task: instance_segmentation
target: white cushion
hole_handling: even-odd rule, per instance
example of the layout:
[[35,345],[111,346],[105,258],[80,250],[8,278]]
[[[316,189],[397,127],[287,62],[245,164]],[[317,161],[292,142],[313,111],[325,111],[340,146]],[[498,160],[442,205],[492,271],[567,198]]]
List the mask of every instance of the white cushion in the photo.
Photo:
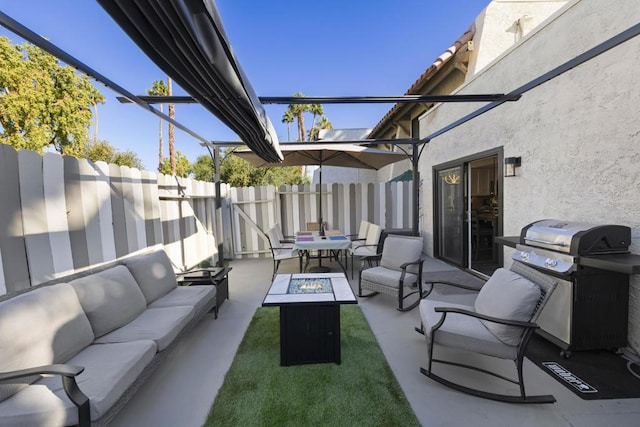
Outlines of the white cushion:
[[[540,298],[541,294],[540,288],[534,283],[520,275],[504,268],[498,268],[481,289],[475,302],[475,312],[498,318],[522,321],[529,321]],[[523,332],[522,328],[498,324],[493,322],[483,321],[484,325],[500,340],[506,344],[518,346]]]
[[126,325],[111,332],[95,340],[95,343],[107,343],[128,342],[140,340],[154,340],[159,351],[164,350],[176,337],[180,332],[194,316],[193,307],[185,306],[177,307],[148,308],[139,316],[131,322]]
[[170,260],[164,250],[158,250],[150,253],[134,256],[124,260],[124,264],[128,268],[138,284],[146,300],[147,305],[166,294],[178,286],[175,274]]
[[77,294],[81,305],[91,324],[95,336],[99,337],[130,322],[146,309],[145,298],[134,278],[125,266],[120,265],[70,282]]
[[[83,311],[76,294],[70,284],[63,283],[36,289],[0,303],[0,373],[56,363],[63,363],[89,345],[94,338],[90,323]],[[40,377],[35,376],[28,379],[22,379],[22,384],[0,384],[0,402]]]

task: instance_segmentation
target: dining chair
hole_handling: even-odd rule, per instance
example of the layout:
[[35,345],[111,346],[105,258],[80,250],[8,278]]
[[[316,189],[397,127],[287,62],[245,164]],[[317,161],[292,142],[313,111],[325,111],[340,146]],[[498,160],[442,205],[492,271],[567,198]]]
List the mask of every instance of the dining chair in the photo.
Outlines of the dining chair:
[[293,259],[298,258],[299,262],[299,270],[302,274],[302,258],[301,253],[291,247],[284,247],[280,242],[278,231],[276,226],[273,226],[268,230],[267,235],[273,259],[273,268],[272,281],[275,276],[282,260]]
[[[358,245],[363,244],[366,239],[368,230],[371,223],[365,220],[362,220],[359,225],[358,234],[352,234],[346,236],[353,242],[352,245]],[[344,252],[344,256],[345,266],[348,270],[348,256],[352,254],[351,250],[347,250]]]
[[352,269],[351,267],[352,279],[354,278],[354,260],[357,256],[362,261],[368,258],[370,266],[372,264],[371,259],[375,258],[376,255],[379,255],[379,247],[382,230],[378,224],[370,223],[367,230],[367,236],[365,240],[359,244],[354,244],[350,250]]

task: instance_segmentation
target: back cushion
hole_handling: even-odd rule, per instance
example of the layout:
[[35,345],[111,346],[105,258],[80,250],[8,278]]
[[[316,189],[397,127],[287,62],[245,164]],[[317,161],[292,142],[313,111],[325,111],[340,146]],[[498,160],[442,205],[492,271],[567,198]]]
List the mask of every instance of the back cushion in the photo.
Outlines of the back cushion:
[[[399,271],[401,265],[407,262],[415,261],[421,258],[422,248],[422,238],[418,237],[389,235],[385,240],[382,257],[380,264],[383,267]],[[419,266],[410,266],[407,271],[416,273]]]
[[128,323],[145,310],[146,302],[141,290],[134,278],[125,266],[120,265],[70,282],[77,294],[81,305],[91,324],[95,337],[99,337]]
[[[26,293],[0,303],[0,372],[17,370],[57,363],[64,363],[91,343],[94,338],[91,326],[72,287],[67,282],[44,287]],[[28,384],[2,384],[0,388],[0,401],[8,397]],[[33,382],[38,377],[33,377],[27,383]]]
[[[504,268],[498,268],[480,291],[475,302],[475,310],[479,313],[498,318],[523,321],[530,321],[541,295],[540,288],[534,283],[522,276]],[[484,325],[501,341],[508,345],[518,345],[523,332],[522,328],[483,321]]]
[[177,287],[176,277],[170,261],[164,250],[159,250],[147,254],[139,255],[129,258],[124,261],[124,265],[128,268],[138,284],[146,300],[147,305],[158,299]]
[[377,245],[379,242],[381,232],[381,228],[377,224],[373,224],[371,223],[368,228],[367,235],[365,242],[366,245]]

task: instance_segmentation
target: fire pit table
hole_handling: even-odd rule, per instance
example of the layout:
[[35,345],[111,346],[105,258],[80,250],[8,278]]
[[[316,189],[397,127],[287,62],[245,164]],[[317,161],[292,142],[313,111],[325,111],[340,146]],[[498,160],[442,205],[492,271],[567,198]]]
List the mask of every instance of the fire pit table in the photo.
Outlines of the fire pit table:
[[340,304],[357,304],[357,300],[344,273],[312,273],[310,274],[277,274],[262,303],[262,307],[278,306],[280,310],[280,334],[281,366],[317,363],[341,363],[340,330]]

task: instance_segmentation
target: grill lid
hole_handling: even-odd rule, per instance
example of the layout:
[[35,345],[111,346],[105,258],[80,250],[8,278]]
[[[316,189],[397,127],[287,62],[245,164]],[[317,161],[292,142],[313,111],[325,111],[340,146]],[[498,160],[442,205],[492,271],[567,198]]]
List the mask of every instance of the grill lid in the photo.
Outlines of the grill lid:
[[522,229],[520,239],[521,243],[574,255],[586,255],[620,253],[628,253],[631,240],[631,227],[616,225],[600,225],[587,223],[566,221],[550,219],[546,219],[529,224]]

